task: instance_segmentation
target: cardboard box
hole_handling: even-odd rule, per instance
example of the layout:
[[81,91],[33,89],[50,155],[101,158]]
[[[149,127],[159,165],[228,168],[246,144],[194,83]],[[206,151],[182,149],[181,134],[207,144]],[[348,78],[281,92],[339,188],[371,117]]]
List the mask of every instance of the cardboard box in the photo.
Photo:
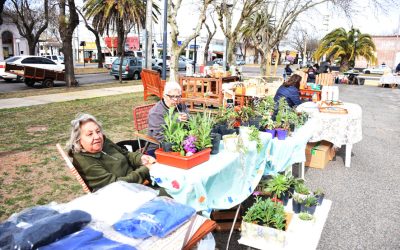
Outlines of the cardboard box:
[[330,160],[332,160],[335,155],[335,151],[332,143],[325,141],[319,141],[321,142],[308,143],[306,147],[306,161],[305,165],[310,167],[315,168],[323,169]]

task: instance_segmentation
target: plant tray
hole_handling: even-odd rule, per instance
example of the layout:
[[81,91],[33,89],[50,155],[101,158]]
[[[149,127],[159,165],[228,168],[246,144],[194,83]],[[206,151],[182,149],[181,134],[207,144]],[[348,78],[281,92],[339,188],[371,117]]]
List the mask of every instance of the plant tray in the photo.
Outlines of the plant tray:
[[210,156],[211,149],[209,148],[203,150],[194,154],[191,156],[182,156],[179,154],[174,153],[170,152],[165,152],[160,148],[155,151],[156,159],[157,157],[157,162],[163,164],[183,169],[189,169],[200,164],[209,160]]
[[241,236],[254,243],[257,245],[265,245],[272,244],[278,247],[284,247],[287,243],[287,231],[293,215],[292,213],[286,213],[286,228],[285,226],[286,231],[284,231],[269,227],[265,226],[261,226],[257,224],[251,223],[246,222],[242,221],[241,228]]

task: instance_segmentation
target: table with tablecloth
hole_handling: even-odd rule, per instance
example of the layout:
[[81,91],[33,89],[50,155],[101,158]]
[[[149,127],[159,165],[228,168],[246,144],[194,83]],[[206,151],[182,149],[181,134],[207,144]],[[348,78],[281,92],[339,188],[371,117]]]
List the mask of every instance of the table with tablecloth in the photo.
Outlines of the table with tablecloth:
[[388,75],[382,75],[380,79],[380,84],[381,82],[382,86],[387,85],[400,85],[400,75],[386,74]]
[[229,209],[239,204],[252,194],[263,175],[266,162],[266,155],[265,157],[267,143],[271,138],[268,133],[260,132],[260,136],[263,146],[259,154],[254,141],[243,142],[243,148],[246,152],[231,152],[223,149],[223,145],[220,146],[220,152],[215,155],[211,155],[210,159],[206,162],[187,170],[161,164],[157,163],[152,166],[150,173],[152,180],[165,189],[173,198],[179,202],[190,206],[194,208],[198,211],[202,211],[208,214],[213,209]]
[[347,110],[347,114],[326,113],[320,112],[317,103],[307,102],[297,107],[297,111],[304,111],[310,114],[311,119],[317,120],[320,125],[317,130],[315,129],[309,141],[314,142],[324,140],[331,142],[337,147],[341,147],[342,145],[346,145],[346,155],[345,166],[350,168],[352,145],[362,140],[362,109],[358,104],[346,103],[336,107],[344,108]]
[[297,129],[289,136],[284,140],[278,140],[278,138],[275,138],[268,141],[266,147],[266,156],[267,164],[264,171],[264,175],[273,174],[286,170],[290,167],[295,163],[301,163],[301,169],[299,175],[300,178],[304,178],[304,162],[306,161],[305,154],[305,150],[307,143],[312,136],[314,131],[320,127],[320,121],[316,119],[309,119],[304,125]]

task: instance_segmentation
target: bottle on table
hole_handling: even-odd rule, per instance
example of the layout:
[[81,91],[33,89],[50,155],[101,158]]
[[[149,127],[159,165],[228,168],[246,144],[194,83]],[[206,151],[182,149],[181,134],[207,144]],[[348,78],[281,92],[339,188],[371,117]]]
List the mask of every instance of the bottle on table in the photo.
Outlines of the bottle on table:
[[315,92],[312,96],[312,102],[316,103],[318,100],[317,99],[317,95]]

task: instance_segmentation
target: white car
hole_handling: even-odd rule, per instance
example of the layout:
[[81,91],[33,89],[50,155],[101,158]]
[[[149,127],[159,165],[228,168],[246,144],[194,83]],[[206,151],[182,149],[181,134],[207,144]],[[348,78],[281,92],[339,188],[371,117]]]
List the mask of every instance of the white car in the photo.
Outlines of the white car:
[[64,56],[56,55],[44,55],[43,57],[47,58],[55,62],[60,64],[64,64]]
[[65,66],[66,65],[57,63],[47,58],[40,56],[25,55],[23,56],[15,56],[11,58],[7,59],[6,63],[9,64],[17,65],[22,66],[28,66],[38,68],[53,70],[58,71],[63,71],[65,70]]
[[363,73],[366,74],[381,74],[390,73],[392,71],[391,68],[385,65],[381,65],[377,67],[370,67],[363,70]]
[[0,78],[4,79],[4,81],[9,82],[13,81],[13,80],[17,81],[21,80],[21,76],[19,76],[15,74],[5,72],[5,64],[8,62],[12,62],[14,57],[10,57],[12,58],[9,58],[4,61],[0,62]]

